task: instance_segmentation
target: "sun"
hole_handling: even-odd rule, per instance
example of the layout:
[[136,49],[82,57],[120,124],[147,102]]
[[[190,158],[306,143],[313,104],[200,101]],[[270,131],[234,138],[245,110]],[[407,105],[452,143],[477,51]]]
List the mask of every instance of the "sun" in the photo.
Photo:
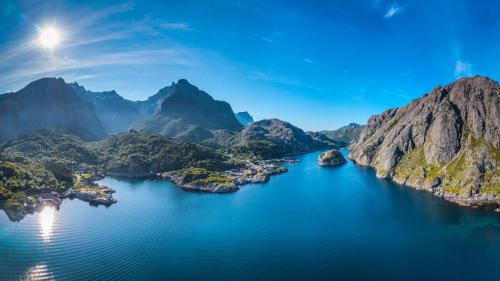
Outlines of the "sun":
[[60,30],[53,26],[48,26],[41,28],[39,31],[38,38],[39,44],[43,47],[47,49],[52,49],[56,48],[60,44],[62,37]]

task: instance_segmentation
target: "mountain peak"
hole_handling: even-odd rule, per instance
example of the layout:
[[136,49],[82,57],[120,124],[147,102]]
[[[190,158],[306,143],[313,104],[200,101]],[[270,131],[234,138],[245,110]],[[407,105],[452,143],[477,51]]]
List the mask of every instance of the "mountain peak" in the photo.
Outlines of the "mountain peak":
[[52,86],[59,85],[57,86],[67,85],[64,80],[65,79],[58,77],[60,78],[50,77],[44,77],[46,78],[41,78],[30,83],[25,87],[42,87]]
[[182,78],[178,80],[176,84],[176,85],[180,86],[191,85],[191,86],[193,85],[189,83],[187,79]]
[[104,136],[104,130],[101,123],[96,116],[95,110],[91,104],[85,101],[61,78],[43,78],[32,82],[20,90],[7,96],[0,100],[0,120],[4,121],[0,129],[0,140],[9,139],[18,135],[30,133],[42,129],[59,129],[82,137],[83,139],[92,140],[98,139]]
[[[227,102],[215,100],[208,94],[190,83],[185,79],[181,79],[172,87],[166,87],[159,91],[155,96],[155,100],[161,103],[159,108],[153,116],[135,124],[134,128],[160,132],[165,135],[184,139],[190,141],[198,140],[200,138],[190,138],[194,134],[212,135],[207,131],[212,130],[219,130],[236,131],[240,130],[242,126],[237,120],[231,107]],[[162,96],[165,99],[161,100]]]

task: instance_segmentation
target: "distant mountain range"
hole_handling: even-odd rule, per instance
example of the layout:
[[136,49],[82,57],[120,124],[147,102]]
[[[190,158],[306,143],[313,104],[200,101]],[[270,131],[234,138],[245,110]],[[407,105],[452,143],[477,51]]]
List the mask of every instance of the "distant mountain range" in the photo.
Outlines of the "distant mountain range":
[[[156,94],[143,101],[131,101],[122,97],[115,91],[93,92],[76,83],[66,83],[60,78],[44,78],[33,82],[18,92],[0,95],[0,116],[4,122],[0,123],[0,141],[8,140],[20,135],[29,134],[42,129],[56,129],[76,135],[85,140],[99,140],[110,134],[116,134],[131,129],[156,133],[187,142],[201,144],[214,148],[226,148],[242,150],[257,157],[278,157],[283,155],[307,152],[329,146],[339,146],[338,142],[324,142],[320,139],[315,139],[298,128],[288,123],[277,119],[263,120],[254,123],[251,115],[246,112],[234,113],[230,105],[226,102],[213,99],[210,95],[183,79],[159,90]],[[257,142],[265,148],[254,146]]]
[[93,92],[88,90],[76,83],[72,83],[67,85],[69,85],[77,95],[78,95],[84,100],[94,105],[98,118],[102,123],[107,134],[111,134],[126,131],[132,123],[146,115],[141,109],[141,105],[139,102],[135,102],[125,99],[116,93],[116,91],[98,92]]
[[437,87],[431,92],[403,107],[390,109],[378,115],[371,117],[359,138],[351,147],[350,158],[360,164],[375,167],[378,177],[390,178],[399,183],[430,191],[439,196],[466,204],[477,202],[500,202],[500,85],[495,81],[485,77],[465,78],[443,87]]
[[361,133],[364,128],[364,125],[360,125],[355,123],[350,123],[349,125],[341,127],[341,128],[334,130],[328,130],[320,131],[319,134],[323,135],[330,139],[334,141],[340,141],[349,144],[357,140],[359,137]]

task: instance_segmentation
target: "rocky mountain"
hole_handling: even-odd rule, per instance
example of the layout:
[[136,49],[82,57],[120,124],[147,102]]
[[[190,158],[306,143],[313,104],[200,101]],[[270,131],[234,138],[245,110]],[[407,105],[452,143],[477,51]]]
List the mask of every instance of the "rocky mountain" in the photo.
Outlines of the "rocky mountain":
[[241,125],[245,126],[249,124],[254,122],[254,120],[252,116],[246,111],[242,112],[239,112],[235,114],[235,116],[238,121]]
[[341,128],[334,130],[326,130],[318,132],[320,134],[325,136],[330,139],[334,141],[340,141],[349,144],[355,142],[359,137],[364,127],[364,125],[360,125],[355,123],[350,123],[349,125],[341,127]]
[[277,119],[265,119],[251,124],[246,127],[239,133],[235,136],[236,146],[239,153],[250,153],[262,158],[269,158],[280,157],[286,155],[304,153],[328,147],[328,145],[312,138],[302,130],[287,122]]
[[160,133],[160,134],[195,143],[200,143],[208,139],[214,138],[214,131],[220,130],[230,132],[235,132],[240,130],[242,126],[237,120],[230,106],[227,102],[215,100],[209,95],[190,84],[186,79],[180,79],[177,83],[173,83],[168,89],[168,93],[154,115],[134,123],[133,128],[139,130],[143,130]]
[[62,78],[42,78],[31,83],[22,89],[16,92],[0,95],[0,142],[10,139],[22,134],[27,134],[42,129],[59,129],[68,133],[74,134],[86,140],[94,140],[99,139],[105,136],[105,130],[97,115],[95,110],[91,103],[87,102],[78,96],[69,85],[68,86]]
[[486,77],[465,78],[443,87],[439,86],[431,92],[403,107],[388,110],[369,119],[358,140],[352,145],[350,158],[360,164],[375,167],[378,177],[390,178],[402,184],[427,190],[438,196],[462,203],[500,202],[500,90],[500,86],[497,82]]
[[117,94],[116,91],[94,92],[87,90],[82,86],[75,82],[68,85],[83,99],[93,104],[95,108],[98,117],[108,134],[112,134],[125,131],[130,127],[132,123],[145,116],[141,108],[146,105],[146,102],[136,102],[128,100]]

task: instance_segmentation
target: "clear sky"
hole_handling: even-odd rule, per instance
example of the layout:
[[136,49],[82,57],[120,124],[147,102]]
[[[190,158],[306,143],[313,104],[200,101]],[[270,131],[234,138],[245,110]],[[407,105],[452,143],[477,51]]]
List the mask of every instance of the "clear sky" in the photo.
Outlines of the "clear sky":
[[[479,74],[500,80],[500,3],[496,1],[385,1],[381,0],[351,1],[176,1],[22,1],[0,0],[0,93],[18,90],[31,81],[43,77],[62,77],[69,81],[76,81],[93,91],[115,90],[124,97],[134,100],[144,99],[179,78],[185,78],[218,99],[228,101],[235,111],[247,110],[257,119],[276,117],[290,122],[307,130],[333,129],[351,122],[365,123],[370,116],[392,107],[403,105],[431,90],[436,86],[447,84],[459,77]],[[41,47],[39,35],[48,25],[57,29],[61,37],[59,45],[51,49]]]

